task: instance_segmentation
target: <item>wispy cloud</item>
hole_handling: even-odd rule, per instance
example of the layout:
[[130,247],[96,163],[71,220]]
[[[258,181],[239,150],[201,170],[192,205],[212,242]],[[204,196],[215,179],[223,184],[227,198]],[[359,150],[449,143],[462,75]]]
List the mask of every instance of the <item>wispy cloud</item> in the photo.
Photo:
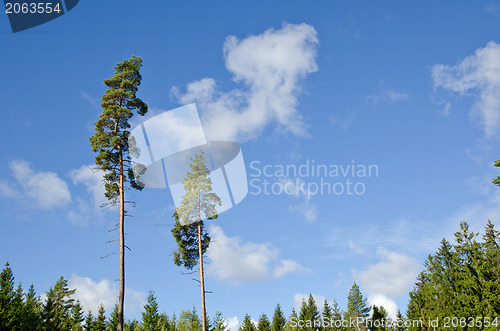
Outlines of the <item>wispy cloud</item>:
[[432,67],[432,77],[436,88],[442,88],[463,95],[469,95],[473,97],[475,101],[473,106],[469,114],[472,119],[479,122],[484,129],[486,136],[490,137],[497,133],[500,126],[500,46],[491,40],[484,48],[479,48],[471,55],[467,57],[455,65],[437,64]]
[[409,94],[405,92],[402,92],[391,89],[385,87],[382,82],[377,93],[370,95],[365,98],[366,103],[374,105],[382,103],[393,103],[401,101],[405,101],[409,99]]
[[91,95],[84,91],[80,91],[80,93],[81,97],[87,101],[92,107],[96,107],[98,104],[98,99],[91,96]]
[[206,78],[188,84],[184,93],[177,87],[172,88],[172,94],[183,104],[196,103],[201,111],[205,132],[210,140],[246,140],[254,138],[264,127],[273,122],[277,123],[279,128],[298,136],[305,135],[307,126],[297,108],[297,96],[301,89],[300,81],[308,74],[317,71],[315,59],[318,42],[316,30],[311,26],[306,24],[284,24],[280,30],[270,29],[259,35],[253,35],[241,40],[233,36],[229,36],[224,43],[224,53],[226,69],[233,75],[233,80],[244,87],[225,92],[219,90],[214,79]]
[[221,281],[226,281],[233,284],[237,284],[270,280],[280,278],[288,274],[309,272],[309,269],[305,268],[295,261],[289,259],[279,260],[279,249],[274,246],[270,243],[265,243],[243,242],[239,237],[230,237],[226,236],[221,227],[213,224],[210,228],[212,242],[207,252],[207,255],[211,262],[207,267],[207,272],[211,273]]
[[95,208],[98,208],[108,201],[107,200],[104,195],[105,191],[103,180],[103,173],[101,170],[97,169],[95,165],[84,165],[77,169],[74,169],[69,172],[69,176],[72,180],[75,185],[82,184],[84,185],[86,189],[92,196]]
[[307,222],[312,223],[316,221],[318,212],[317,210],[317,206],[310,201],[312,196],[315,195],[308,188],[305,182],[301,178],[296,178],[295,181],[289,178],[284,177],[280,177],[278,183],[282,186],[282,191],[297,198],[302,201],[298,204],[290,205],[289,208],[291,212],[296,212],[303,216]]

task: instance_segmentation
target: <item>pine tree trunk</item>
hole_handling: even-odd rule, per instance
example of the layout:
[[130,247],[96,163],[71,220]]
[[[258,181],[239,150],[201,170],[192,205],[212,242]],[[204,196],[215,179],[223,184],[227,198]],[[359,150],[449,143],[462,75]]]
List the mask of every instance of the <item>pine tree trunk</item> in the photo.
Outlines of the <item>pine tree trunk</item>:
[[200,275],[201,298],[202,308],[202,331],[206,331],[206,319],[205,298],[204,278],[203,259],[202,242],[201,233],[201,229],[200,200],[198,196],[198,247],[199,251]]
[[124,223],[125,210],[124,209],[124,182],[123,159],[123,153],[120,147],[119,150],[119,155],[120,177],[120,221],[119,227],[120,245],[120,286],[119,291],[118,314],[118,320],[117,331],[123,331],[124,313],[124,303],[125,281],[125,261],[124,257],[125,253]]

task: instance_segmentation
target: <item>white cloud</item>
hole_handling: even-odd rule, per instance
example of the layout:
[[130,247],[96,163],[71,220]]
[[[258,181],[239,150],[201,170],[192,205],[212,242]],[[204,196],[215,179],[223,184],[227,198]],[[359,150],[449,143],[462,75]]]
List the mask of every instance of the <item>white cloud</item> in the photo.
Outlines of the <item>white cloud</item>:
[[103,172],[99,169],[95,169],[95,165],[91,165],[87,166],[84,165],[77,169],[74,169],[69,172],[69,175],[75,185],[79,184],[83,184],[86,188],[88,192],[92,195],[95,207],[97,208],[107,202],[107,200],[104,195],[105,191],[103,180]]
[[280,177],[278,182],[281,186],[281,190],[287,194],[292,195],[302,200],[302,202],[296,205],[290,205],[290,211],[300,213],[304,218],[307,222],[312,223],[317,220],[317,206],[310,202],[312,196],[318,193],[310,191],[309,187],[301,178],[296,178],[295,181],[289,178],[285,177]]
[[81,97],[87,101],[92,107],[96,107],[98,104],[98,99],[97,99],[93,97],[88,93],[84,91],[80,91],[80,93]]
[[464,95],[468,93],[478,93],[475,97],[475,102],[470,112],[470,116],[475,120],[479,121],[484,128],[486,135],[491,137],[498,131],[500,123],[500,46],[491,40],[484,48],[479,48],[475,50],[474,54],[469,56],[454,66],[439,64],[432,66],[432,75],[435,87],[440,87]]
[[[297,313],[300,312],[300,308],[303,301],[307,302],[309,298],[309,294],[300,293],[296,293],[293,298],[294,300],[294,307]],[[312,293],[313,298],[319,311],[321,311],[324,303],[325,297],[321,295]]]
[[355,253],[355,254],[362,255],[365,253],[365,250],[361,247],[360,246],[355,244],[353,241],[349,240],[348,241],[348,245],[349,249]]
[[356,110],[348,112],[347,116],[334,115],[330,115],[328,116],[329,124],[332,126],[340,126],[344,131],[351,127],[355,120],[357,116],[357,111]]
[[207,265],[207,272],[214,275],[221,281],[226,281],[234,284],[238,284],[248,282],[255,282],[279,278],[291,273],[301,273],[309,271],[293,260],[279,260],[279,250],[270,243],[256,243],[250,242],[244,243],[239,237],[229,237],[225,235],[221,227],[216,225],[210,225],[210,233],[213,241],[208,250],[207,255],[211,263]]
[[442,116],[446,118],[450,116],[451,112],[451,103],[447,102],[441,112]]
[[228,330],[231,331],[237,331],[239,328],[240,324],[237,316],[233,316],[235,317],[230,317],[226,318],[227,326]]
[[407,93],[385,88],[382,83],[380,87],[378,93],[370,95],[365,98],[366,102],[375,105],[381,103],[391,103],[408,100],[409,96]]
[[377,250],[377,254],[381,259],[381,261],[357,273],[357,277],[360,281],[368,290],[369,294],[382,294],[388,297],[393,297],[405,294],[414,282],[418,273],[419,267],[419,263],[414,259],[406,255],[388,250],[380,247]]
[[394,320],[396,319],[398,308],[397,304],[391,299],[382,294],[378,294],[378,295],[371,296],[367,298],[368,301],[371,307],[373,305],[380,306],[378,307],[383,306],[387,311],[390,318]]
[[[91,310],[95,315],[97,312],[98,306],[102,303],[108,313],[112,310],[118,299],[118,285],[106,279],[97,282],[87,277],[83,277],[76,274],[73,274],[68,282],[69,288],[75,288],[77,289],[73,297],[81,302],[82,306],[85,311]],[[146,301],[146,294],[132,289],[125,289],[125,299],[126,303],[125,308],[125,315],[131,315],[140,312]]]
[[0,181],[0,196],[14,198],[20,194],[6,182],[4,181]]
[[227,92],[219,91],[214,80],[208,77],[188,84],[184,94],[174,87],[172,92],[182,104],[195,102],[201,111],[205,132],[209,140],[244,140],[254,138],[266,125],[275,122],[283,129],[299,136],[306,134],[306,126],[297,108],[297,95],[301,89],[299,81],[318,69],[315,60],[318,42],[316,30],[311,26],[306,24],[284,24],[280,30],[270,29],[259,35],[253,35],[241,40],[229,35],[224,44],[225,66],[233,76],[235,82],[240,83],[245,87]]
[[23,160],[15,160],[10,163],[10,169],[16,182],[14,187],[6,182],[0,182],[0,193],[1,195],[22,200],[28,200],[26,206],[47,209],[66,205],[71,202],[71,195],[66,183],[56,173],[52,172],[35,171],[30,163]]
[[377,263],[369,266],[362,271],[354,272],[354,275],[367,290],[368,294],[368,300],[370,304],[383,305],[390,314],[391,317],[395,317],[397,312],[397,306],[392,298],[407,294],[410,291],[420,269],[419,263],[411,257],[379,247],[377,253],[381,260]]

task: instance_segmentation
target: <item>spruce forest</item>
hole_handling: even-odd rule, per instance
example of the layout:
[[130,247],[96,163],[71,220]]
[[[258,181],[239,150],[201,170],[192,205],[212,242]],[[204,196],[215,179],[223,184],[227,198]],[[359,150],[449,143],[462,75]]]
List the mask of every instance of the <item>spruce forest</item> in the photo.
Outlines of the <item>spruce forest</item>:
[[[331,331],[336,330],[409,330],[500,330],[500,233],[489,220],[482,234],[471,232],[466,222],[460,222],[460,230],[455,233],[455,241],[451,243],[443,239],[438,251],[429,255],[409,297],[409,303],[406,311],[400,312],[392,320],[383,306],[369,306],[359,286],[355,282],[347,295],[348,301],[347,307],[339,307],[334,297],[317,303],[312,296],[302,303],[298,311],[284,312],[278,302],[274,312],[264,312],[259,316],[245,316],[238,330],[245,331],[315,330]],[[83,310],[79,302],[72,299],[72,294],[79,289],[68,289],[67,280],[61,277],[42,298],[31,285],[26,291],[21,284],[16,284],[12,268],[7,262],[0,276],[0,330],[78,330],[95,331],[116,330],[118,306],[108,313],[101,305],[96,316]],[[156,301],[154,291],[150,291],[140,320],[125,320],[124,330],[193,331],[202,330],[201,316],[194,307],[190,310],[181,310],[179,314],[162,312]],[[212,331],[228,330],[223,312],[207,319],[207,328]],[[438,326],[434,325],[435,321],[439,322]]]

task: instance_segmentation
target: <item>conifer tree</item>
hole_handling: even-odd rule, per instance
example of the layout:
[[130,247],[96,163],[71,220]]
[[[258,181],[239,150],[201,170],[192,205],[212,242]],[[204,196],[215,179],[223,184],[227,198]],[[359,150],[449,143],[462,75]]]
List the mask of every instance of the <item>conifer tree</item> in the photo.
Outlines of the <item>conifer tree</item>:
[[82,324],[85,319],[84,315],[83,314],[83,309],[79,300],[77,300],[72,309],[71,314],[71,322],[72,320],[71,326],[73,331],[79,331],[83,330],[83,328]]
[[404,323],[405,321],[405,319],[403,315],[399,309],[396,315],[396,321],[395,319],[396,325],[393,329],[395,331],[405,331],[407,330]]
[[172,232],[178,246],[178,250],[174,254],[174,263],[179,266],[182,265],[191,270],[197,263],[199,267],[199,281],[201,290],[202,330],[207,331],[207,323],[205,301],[205,293],[203,256],[210,242],[210,238],[203,228],[203,219],[217,219],[216,205],[221,205],[221,200],[216,194],[212,192],[212,182],[209,176],[210,172],[207,166],[207,161],[202,149],[199,154],[197,154],[191,159],[190,170],[183,181],[184,190],[186,192],[182,199],[180,206],[178,206],[174,215],[176,222]]
[[280,331],[284,330],[286,323],[286,318],[285,318],[281,308],[280,304],[278,303],[275,309],[272,321],[272,331]]
[[21,329],[24,310],[24,293],[21,284],[18,284],[12,301],[9,308],[10,312],[10,323],[12,327],[12,330],[17,330]]
[[194,306],[192,310],[188,310],[182,311],[176,324],[177,324],[177,330],[180,331],[198,331],[202,330],[202,325],[199,317],[195,308]]
[[11,305],[15,295],[14,286],[14,278],[12,270],[8,262],[7,262],[4,269],[0,274],[0,330],[11,330],[13,327],[13,323],[14,323],[11,309]]
[[140,151],[133,151],[129,145],[130,127],[129,121],[135,111],[140,115],[145,115],[147,111],[147,105],[136,96],[142,78],[139,72],[143,62],[140,57],[132,56],[131,58],[119,63],[115,66],[115,74],[103,82],[108,88],[102,99],[101,104],[103,111],[95,125],[96,132],[90,139],[93,152],[98,153],[95,159],[96,163],[104,173],[105,187],[106,191],[105,196],[113,204],[119,203],[120,215],[118,226],[119,231],[120,269],[120,279],[118,307],[118,331],[123,331],[124,296],[125,288],[125,240],[124,223],[127,213],[125,209],[125,190],[128,182],[132,188],[141,189],[135,180],[131,162],[130,153]]
[[316,330],[316,328],[321,326],[321,322],[319,312],[312,294],[310,294],[307,302],[304,300],[302,301],[300,314],[299,319],[305,323],[304,330]]
[[298,319],[298,316],[294,308],[292,308],[292,311],[285,326],[285,330],[287,331],[298,330],[298,328],[297,326],[293,326],[297,323]]
[[24,307],[23,319],[22,324],[23,325],[22,330],[31,330],[36,331],[41,330],[42,324],[42,308],[41,303],[39,298],[36,294],[33,284],[32,284],[27,292]]
[[373,305],[372,308],[371,324],[370,331],[388,331],[388,328],[384,325],[387,325],[388,321],[388,313],[383,306],[379,306]]
[[145,331],[152,331],[157,330],[159,324],[159,320],[160,316],[158,312],[158,305],[156,301],[156,297],[154,295],[154,291],[150,290],[147,300],[147,302],[144,306],[144,310],[142,313],[142,323]]
[[176,316],[175,311],[172,315],[172,318],[170,320],[170,331],[178,331],[178,320]]
[[71,296],[75,293],[76,289],[70,290],[68,286],[68,281],[61,276],[54,286],[55,287],[50,288],[46,295],[47,297],[45,304],[43,308],[44,326],[44,330],[70,330],[72,322],[71,317],[71,313],[74,304],[74,300]]
[[228,330],[227,323],[225,319],[220,311],[217,311],[213,319],[213,326],[211,330],[212,331],[226,331]]
[[334,329],[330,324],[333,318],[333,314],[332,309],[329,304],[327,300],[325,299],[324,301],[322,313],[322,322],[323,320],[322,326],[323,326],[322,330],[325,331],[333,331]]
[[98,314],[93,324],[93,331],[106,331],[106,326],[107,326],[106,322],[105,309],[103,304],[100,304],[98,310]]
[[239,331],[257,331],[257,330],[251,319],[249,314],[246,314],[239,329]]
[[272,331],[271,328],[271,324],[266,314],[265,313],[260,316],[257,326],[257,330],[260,331]]
[[341,325],[342,317],[342,313],[335,299],[333,299],[333,301],[331,305],[332,314],[332,318],[334,325]]
[[110,316],[107,326],[107,331],[113,331],[117,330],[118,324],[118,304],[115,304]]
[[85,321],[83,328],[86,331],[91,331],[93,330],[94,318],[91,311],[89,310],[86,316]]
[[169,318],[167,314],[163,312],[159,314],[158,319],[157,330],[162,331],[171,331],[170,322]]
[[[425,330],[434,328],[428,321],[441,320],[449,316],[455,316],[470,321],[478,316],[489,318],[491,325],[485,326],[485,330],[495,330],[500,324],[500,315],[498,297],[500,290],[498,275],[499,266],[498,233],[491,222],[487,224],[483,238],[484,242],[477,242],[478,233],[470,232],[467,222],[460,222],[460,231],[455,233],[456,244],[452,245],[447,241],[443,239],[439,250],[434,254],[429,255],[424,264],[425,268],[419,275],[414,288],[410,293],[407,315],[409,320],[420,320]],[[410,326],[408,330],[419,330],[418,327]]]
[[[369,315],[370,310],[366,303],[367,299],[363,297],[363,295],[360,290],[359,286],[354,282],[348,294],[347,303],[347,310],[345,318],[348,322],[354,320],[358,321],[366,319]],[[363,323],[356,323],[357,327],[362,329],[366,329],[365,324]]]
[[[136,320],[134,319],[131,321],[129,320],[124,323],[124,330],[127,331],[142,331],[142,327],[140,323]],[[169,330],[167,331],[171,331],[173,330]]]

